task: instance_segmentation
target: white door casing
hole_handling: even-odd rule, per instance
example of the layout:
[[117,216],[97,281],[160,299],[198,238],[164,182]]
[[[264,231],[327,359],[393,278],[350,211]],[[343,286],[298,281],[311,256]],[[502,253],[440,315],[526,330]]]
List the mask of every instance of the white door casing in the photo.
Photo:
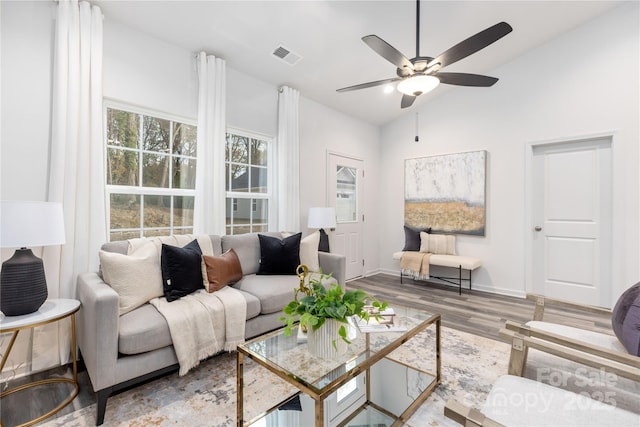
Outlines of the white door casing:
[[336,228],[330,237],[330,246],[331,252],[346,255],[346,280],[362,276],[364,270],[363,247],[363,220],[362,203],[364,171],[363,160],[345,155],[329,152],[327,156],[327,206],[336,208]]
[[586,304],[610,307],[611,301],[612,260],[611,256],[612,236],[612,150],[610,137],[534,145],[531,146],[530,191],[530,221],[527,232],[531,250],[529,290],[544,295]]

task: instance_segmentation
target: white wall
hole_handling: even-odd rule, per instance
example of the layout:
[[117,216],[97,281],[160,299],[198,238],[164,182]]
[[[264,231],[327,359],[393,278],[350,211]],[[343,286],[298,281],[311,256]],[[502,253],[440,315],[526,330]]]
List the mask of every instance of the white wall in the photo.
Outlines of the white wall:
[[622,6],[489,73],[501,79],[494,87],[486,89],[458,88],[438,98],[420,111],[420,143],[414,143],[415,117],[411,115],[397,120],[383,127],[381,137],[381,157],[384,161],[380,179],[384,203],[381,207],[380,224],[392,225],[380,228],[380,256],[382,270],[396,272],[399,265],[390,258],[392,252],[402,247],[404,160],[409,158],[485,149],[489,152],[487,172],[487,216],[486,237],[458,236],[458,253],[482,258],[483,268],[473,277],[478,289],[520,295],[526,291],[525,258],[527,251],[523,243],[529,226],[525,222],[525,147],[531,143],[614,131],[614,279],[611,285],[613,300],[625,289],[640,279],[639,221],[640,211],[638,199],[639,173],[639,64],[638,2]]
[[311,100],[300,97],[300,173],[301,177],[300,188],[300,202],[301,228],[305,231],[310,207],[327,205],[327,153],[331,152],[363,159],[365,169],[364,194],[361,200],[365,217],[363,243],[365,265],[364,270],[366,274],[377,271],[379,263],[377,245],[378,234],[377,230],[379,221],[378,207],[383,199],[379,191],[379,128],[326,107]]
[[109,99],[171,115],[193,120],[197,120],[197,78],[195,54],[175,46],[146,35],[112,20],[108,16],[104,18],[103,89],[103,97]]
[[1,10],[1,95],[0,188],[0,198],[4,200],[46,200],[47,194],[49,146],[50,136],[50,111],[52,84],[52,65],[55,3],[51,2],[2,2],[0,6]]

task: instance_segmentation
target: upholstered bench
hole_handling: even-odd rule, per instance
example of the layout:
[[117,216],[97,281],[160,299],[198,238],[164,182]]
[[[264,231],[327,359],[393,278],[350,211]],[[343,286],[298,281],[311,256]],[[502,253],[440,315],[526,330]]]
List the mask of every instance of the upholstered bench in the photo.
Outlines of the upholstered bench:
[[[456,255],[431,254],[429,258],[429,266],[435,266],[453,268],[458,270],[458,277],[429,276],[458,286],[459,288],[459,294],[461,294],[462,285],[463,281],[469,282],[469,290],[472,290],[472,271],[482,266],[481,260],[476,258],[466,256]],[[400,260],[404,252],[400,251],[393,254],[393,260]],[[404,275],[401,270],[400,275],[400,281],[402,285]],[[463,277],[463,270],[468,271],[468,277]]]

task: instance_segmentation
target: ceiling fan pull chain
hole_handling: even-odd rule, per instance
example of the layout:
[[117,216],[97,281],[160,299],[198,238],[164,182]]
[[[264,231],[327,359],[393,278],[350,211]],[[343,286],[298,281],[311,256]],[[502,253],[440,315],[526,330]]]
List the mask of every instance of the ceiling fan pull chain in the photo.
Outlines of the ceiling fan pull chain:
[[415,142],[419,142],[419,114],[417,111],[415,114],[416,119],[415,124]]

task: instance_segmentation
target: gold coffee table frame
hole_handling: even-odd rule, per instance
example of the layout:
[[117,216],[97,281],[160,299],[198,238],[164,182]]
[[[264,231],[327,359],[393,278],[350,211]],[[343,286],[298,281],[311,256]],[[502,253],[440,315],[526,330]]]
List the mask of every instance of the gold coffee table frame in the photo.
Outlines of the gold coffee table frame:
[[[342,386],[362,373],[366,374],[366,393],[365,403],[342,422],[348,422],[364,407],[369,406],[395,419],[393,426],[399,426],[408,419],[427,398],[441,381],[441,315],[410,308],[394,306],[396,313],[405,310],[409,313],[420,314],[427,316],[402,332],[396,332],[391,343],[374,352],[370,351],[370,335],[378,333],[365,333],[365,352],[367,356],[363,362],[348,370],[325,386],[318,388],[301,378],[294,372],[279,365],[269,358],[250,349],[251,344],[261,342],[283,334],[282,329],[256,338],[238,346],[237,357],[237,427],[243,427],[249,425],[289,400],[291,395],[275,406],[250,420],[244,420],[244,400],[243,396],[244,378],[244,358],[248,357],[261,366],[283,379],[314,400],[315,412],[315,427],[324,427],[324,401]],[[371,367],[418,334],[435,324],[436,373],[430,385],[398,416],[370,401],[370,371]]]
[[71,325],[71,346],[73,370],[73,378],[61,378],[57,377],[40,380],[20,385],[0,393],[0,398],[30,388],[46,384],[63,383],[68,383],[75,386],[70,396],[52,410],[19,426],[31,426],[58,412],[67,405],[77,396],[79,389],[77,378],[76,345],[75,322],[75,313],[80,309],[80,302],[72,299],[48,299],[39,310],[33,313],[20,316],[8,316],[0,319],[0,333],[13,332],[10,342],[0,364],[0,373],[4,368],[10,353],[20,331],[60,321],[65,318],[70,317]]

